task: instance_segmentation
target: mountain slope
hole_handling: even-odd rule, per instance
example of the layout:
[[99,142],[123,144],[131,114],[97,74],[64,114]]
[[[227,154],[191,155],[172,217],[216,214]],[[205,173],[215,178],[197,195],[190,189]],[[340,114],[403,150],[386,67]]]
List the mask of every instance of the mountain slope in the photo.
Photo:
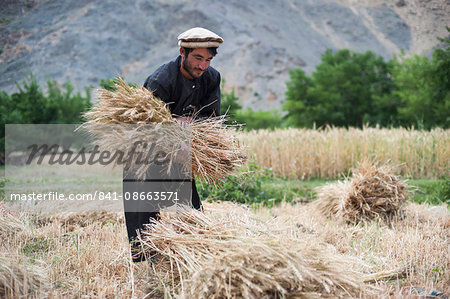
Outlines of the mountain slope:
[[446,35],[445,25],[449,25],[450,1],[424,1],[418,0],[393,2],[389,1],[321,0],[257,0],[241,1],[195,0],[149,1],[139,0],[129,3],[116,0],[57,0],[23,1],[3,0],[0,16],[0,88],[10,92],[15,89],[14,81],[22,78],[24,73],[30,71],[36,73],[42,82],[47,77],[63,82],[69,78],[79,89],[88,85],[96,87],[101,78],[109,78],[121,74],[129,81],[143,83],[146,77],[160,65],[178,54],[176,35],[191,27],[200,26],[208,28],[222,36],[225,41],[212,65],[219,70],[226,80],[225,89],[235,88],[244,105],[259,109],[278,108],[284,99],[285,83],[289,78],[288,69],[302,67],[308,72],[313,71],[325,49],[348,48],[357,51],[371,50],[387,58],[403,49],[407,52],[423,54],[428,53],[438,44],[436,37]]

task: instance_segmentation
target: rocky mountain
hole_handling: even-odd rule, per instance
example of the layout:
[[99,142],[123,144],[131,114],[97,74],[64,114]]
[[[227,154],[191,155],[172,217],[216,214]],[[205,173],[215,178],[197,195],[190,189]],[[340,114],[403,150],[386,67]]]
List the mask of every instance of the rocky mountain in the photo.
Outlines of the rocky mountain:
[[357,51],[371,50],[388,59],[403,49],[406,53],[429,54],[439,43],[436,37],[448,35],[445,26],[450,26],[450,0],[271,0],[226,1],[212,0],[139,0],[131,1],[109,0],[0,0],[0,89],[9,92],[16,90],[14,82],[22,79],[25,73],[34,72],[42,83],[48,78],[55,79],[62,83],[68,79],[79,89],[89,85],[97,88],[101,78],[110,78],[120,74],[129,82],[143,83],[146,77],[161,64],[173,58],[178,54],[177,35],[188,28],[200,26],[210,29],[223,37],[225,41],[212,63],[226,81],[224,87],[227,91],[234,88],[244,106],[259,109],[279,108],[284,99],[285,83],[289,78],[288,70],[301,67],[308,72],[313,71],[323,52],[328,48],[336,49],[347,48]]

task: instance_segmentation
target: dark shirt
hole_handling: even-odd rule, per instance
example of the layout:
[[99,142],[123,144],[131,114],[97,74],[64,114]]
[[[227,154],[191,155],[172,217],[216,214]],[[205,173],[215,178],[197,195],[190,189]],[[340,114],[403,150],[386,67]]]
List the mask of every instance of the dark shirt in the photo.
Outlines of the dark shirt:
[[180,70],[181,60],[181,56],[178,56],[177,58],[161,66],[145,80],[144,87],[152,91],[155,95],[168,104],[172,114],[179,116],[185,116],[195,114],[199,117],[208,117],[212,115],[220,116],[220,73],[210,66],[205,71],[200,77],[193,80],[188,80],[182,75]]

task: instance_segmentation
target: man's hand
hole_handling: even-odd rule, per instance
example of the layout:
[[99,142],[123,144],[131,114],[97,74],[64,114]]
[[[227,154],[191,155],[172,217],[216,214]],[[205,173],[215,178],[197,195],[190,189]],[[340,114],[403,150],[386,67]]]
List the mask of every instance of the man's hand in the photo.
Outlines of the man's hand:
[[191,158],[191,152],[189,148],[184,141],[181,141],[180,146],[175,155],[175,159],[174,162],[184,164]]
[[175,120],[180,126],[184,128],[185,127],[193,122],[195,120],[191,117],[184,116],[182,117],[175,118]]
[[[183,164],[191,158],[191,151],[187,144],[183,141],[181,141],[179,148],[175,154],[175,157],[174,162]],[[180,126],[183,129],[190,125],[190,124],[195,120],[191,117],[184,116],[182,117],[175,118],[175,120]]]
[[[181,141],[180,146],[178,150],[175,155],[175,160],[173,160],[177,163],[185,163],[190,157],[190,150],[189,148],[184,141]],[[193,121],[193,118],[191,117],[184,116],[182,117],[175,118],[175,121],[181,126],[179,127],[185,128],[190,125]]]

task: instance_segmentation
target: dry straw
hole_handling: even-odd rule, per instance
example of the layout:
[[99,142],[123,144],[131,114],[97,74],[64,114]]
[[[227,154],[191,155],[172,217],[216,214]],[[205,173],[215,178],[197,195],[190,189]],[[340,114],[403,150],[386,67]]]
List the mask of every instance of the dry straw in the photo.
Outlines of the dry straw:
[[[131,87],[120,78],[115,85],[116,91],[110,91],[103,89],[99,90],[98,102],[90,111],[86,112],[84,116],[87,121],[83,126],[91,132],[97,138],[96,143],[102,148],[110,150],[117,150],[128,153],[135,141],[147,140],[151,136],[150,142],[159,146],[168,156],[171,164],[176,160],[182,141],[191,146],[192,159],[187,162],[192,168],[193,174],[204,179],[208,182],[214,183],[221,178],[230,174],[245,163],[246,158],[242,151],[239,143],[234,135],[235,128],[224,124],[226,118],[222,116],[196,120],[182,127],[177,124],[166,104],[156,97],[151,92],[144,88]],[[139,178],[144,178],[150,164],[141,165],[136,171]],[[110,126],[131,124],[134,126]],[[104,128],[98,125],[106,125]]]
[[324,215],[330,217],[335,217],[351,223],[355,223],[366,220],[380,219],[390,221],[395,217],[400,215],[402,207],[406,200],[407,194],[407,184],[394,175],[392,167],[388,165],[379,166],[366,160],[362,160],[350,180],[330,184],[317,188],[318,199],[311,204]]
[[154,264],[155,273],[159,280],[160,287],[164,287],[165,292],[187,298],[251,298],[320,297],[359,296],[364,289],[360,274],[349,270],[353,262],[341,255],[336,254],[320,244],[316,244],[305,235],[287,237],[279,232],[279,227],[270,223],[255,220],[250,211],[244,211],[234,204],[234,207],[213,215],[194,211],[174,213],[163,213],[160,220],[149,225],[140,238],[146,253],[153,253],[158,262]]
[[47,283],[47,274],[44,267],[40,266],[38,261],[35,261],[34,264],[27,265],[19,261],[19,257],[6,255],[3,252],[0,256],[0,298],[40,298],[45,297],[45,292],[48,286]]
[[94,223],[105,225],[116,223],[123,223],[122,213],[99,211],[94,211],[92,212],[66,212],[51,214],[44,214],[34,215],[33,220],[34,223],[39,226],[44,226],[52,223],[56,223],[60,226],[65,228],[68,231],[72,231],[77,228],[82,227],[86,227]]
[[338,252],[356,257],[365,262],[359,270],[365,282],[381,288],[373,297],[362,296],[365,298],[416,298],[418,297],[405,295],[410,286],[418,286],[429,291],[434,290],[442,291],[446,294],[450,294],[449,273],[450,265],[448,244],[450,228],[450,216],[447,205],[432,206],[407,202],[404,208],[405,217],[394,221],[389,224],[376,222],[364,222],[354,225],[328,219],[319,216],[313,206],[309,205],[283,203],[269,210],[267,209],[262,210],[257,214],[268,213],[278,221],[291,226],[296,226],[310,233],[318,242],[323,241],[336,248]]
[[[47,277],[45,267],[41,266],[39,261],[35,260],[33,264],[28,264],[22,260],[24,259],[15,253],[7,252],[10,250],[17,247],[17,245],[11,247],[1,248],[0,259],[0,298],[40,298],[45,294],[43,293],[48,286],[46,283]],[[15,242],[22,244],[26,243],[33,235],[31,218],[24,214],[11,213],[7,208],[5,204],[0,202],[0,238],[4,243]]]
[[9,239],[16,239],[24,241],[32,236],[32,222],[30,218],[27,214],[23,213],[14,213],[9,210],[5,202],[0,201],[0,239],[4,240]]

